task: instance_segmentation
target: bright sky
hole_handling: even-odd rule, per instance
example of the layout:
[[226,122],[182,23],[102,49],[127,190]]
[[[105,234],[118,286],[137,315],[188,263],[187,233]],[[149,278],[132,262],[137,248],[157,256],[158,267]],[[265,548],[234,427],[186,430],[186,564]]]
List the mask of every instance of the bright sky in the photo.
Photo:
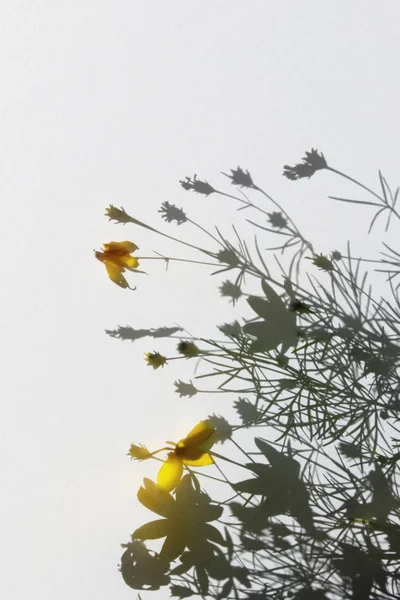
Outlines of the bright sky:
[[[279,200],[319,251],[343,250],[350,236],[356,252],[375,258],[379,231],[368,240],[365,235],[373,211],[353,209],[326,199],[328,194],[361,198],[356,189],[328,173],[318,173],[309,181],[291,182],[282,177],[282,165],[297,163],[312,146],[324,152],[329,163],[377,189],[377,171],[380,167],[391,185],[397,186],[400,162],[398,60],[400,5],[396,0],[343,0],[207,1],[3,0],[0,8],[1,128],[1,264],[2,402],[0,432],[2,492],[0,496],[2,572],[0,590],[7,600],[27,598],[46,600],[122,600],[136,597],[117,572],[121,543],[128,541],[131,531],[153,516],[138,505],[135,495],[143,476],[155,477],[156,465],[131,463],[125,455],[133,440],[155,447],[167,440],[182,437],[197,421],[211,412],[226,414],[233,398],[210,395],[179,399],[172,382],[193,378],[192,363],[177,361],[154,373],[143,361],[143,352],[157,350],[172,355],[176,341],[145,339],[133,344],[109,338],[103,331],[125,325],[141,328],[181,325],[197,336],[216,335],[214,326],[243,316],[244,300],[234,312],[216,289],[223,279],[209,278],[209,268],[172,263],[167,273],[161,261],[141,261],[148,275],[129,276],[139,287],[134,293],[111,284],[91,251],[104,241],[130,239],[140,247],[140,256],[152,256],[154,251],[182,258],[190,255],[185,249],[128,224],[124,229],[106,221],[103,210],[111,203],[170,234],[215,249],[201,233],[189,225],[164,224],[157,211],[164,200],[182,206],[189,216],[211,230],[217,222],[231,238],[230,222],[241,222],[232,200],[211,196],[207,198],[183,191],[177,180],[195,174],[227,192],[233,191],[221,173],[240,166],[251,171],[254,181]],[[166,591],[152,597],[164,599]]]

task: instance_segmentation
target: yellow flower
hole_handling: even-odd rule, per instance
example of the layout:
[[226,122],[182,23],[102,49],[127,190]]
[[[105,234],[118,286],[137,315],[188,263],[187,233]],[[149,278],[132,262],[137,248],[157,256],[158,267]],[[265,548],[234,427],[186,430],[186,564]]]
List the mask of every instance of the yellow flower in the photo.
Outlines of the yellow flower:
[[190,431],[188,435],[177,443],[173,451],[169,452],[167,458],[159,470],[157,477],[157,485],[165,491],[170,492],[177,486],[182,476],[184,465],[189,466],[207,466],[214,462],[208,451],[214,442],[210,440],[214,430],[207,421],[201,421]]
[[166,357],[157,352],[152,352],[154,353],[147,352],[149,353],[145,353],[145,361],[147,362],[148,366],[152,366],[154,370],[162,366],[162,368],[167,361]]
[[123,274],[126,269],[132,271],[136,269],[139,264],[138,259],[130,255],[139,248],[132,242],[128,241],[116,242],[113,241],[108,243],[104,243],[102,251],[95,251],[95,256],[99,261],[104,263],[105,265],[108,276],[113,282],[123,288],[128,288],[130,287]]

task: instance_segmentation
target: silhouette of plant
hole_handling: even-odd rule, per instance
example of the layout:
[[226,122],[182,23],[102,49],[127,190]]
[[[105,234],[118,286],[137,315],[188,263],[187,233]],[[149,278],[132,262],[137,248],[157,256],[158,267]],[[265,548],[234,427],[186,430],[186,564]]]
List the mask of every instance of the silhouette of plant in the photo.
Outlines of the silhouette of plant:
[[[128,455],[134,460],[149,461],[149,476],[161,450],[167,453],[156,482],[146,478],[137,495],[140,503],[160,517],[135,529],[121,556],[120,572],[129,587],[165,598],[168,591],[175,598],[193,597],[240,600],[345,600],[382,600],[400,598],[400,378],[400,341],[399,250],[385,243],[379,260],[352,257],[351,247],[322,254],[300,231],[282,206],[254,182],[250,172],[239,167],[226,174],[238,195],[227,193],[194,176],[180,181],[182,189],[203,195],[204,202],[226,195],[259,218],[245,220],[258,232],[251,245],[233,228],[232,240],[225,233],[209,231],[175,206],[164,201],[159,212],[166,223],[184,224],[184,232],[195,226],[208,238],[209,249],[167,234],[110,205],[105,214],[118,223],[136,225],[207,255],[209,262],[197,261],[225,279],[219,283],[221,297],[230,299],[245,316],[219,326],[223,340],[190,337],[174,342],[181,327],[136,330],[126,326],[106,333],[115,338],[135,340],[143,336],[175,338],[170,357],[155,351],[146,354],[147,363],[155,368],[175,360],[196,359],[195,382],[174,381],[175,391],[185,400],[204,393],[225,394],[238,414],[233,424],[221,416],[209,415],[179,442],[152,452],[143,443],[131,445]],[[392,190],[379,170],[379,188],[377,192],[329,165],[323,154],[312,148],[298,164],[284,167],[284,176],[293,181],[312,177],[317,171],[328,171],[348,181],[373,200],[328,196],[334,200],[376,208],[369,233],[381,214],[387,215],[385,231],[400,220],[396,207],[400,189]],[[387,294],[376,296],[368,282],[368,265],[386,276]],[[131,258],[125,245],[119,257],[109,255],[118,267],[136,268],[137,259]],[[263,250],[259,236],[277,236],[277,245]],[[256,294],[246,292],[250,278],[256,279]],[[271,268],[270,251],[276,259],[278,274]],[[112,280],[125,287],[120,271]],[[160,256],[168,263],[187,259]],[[204,380],[212,382],[212,389],[204,389]]]

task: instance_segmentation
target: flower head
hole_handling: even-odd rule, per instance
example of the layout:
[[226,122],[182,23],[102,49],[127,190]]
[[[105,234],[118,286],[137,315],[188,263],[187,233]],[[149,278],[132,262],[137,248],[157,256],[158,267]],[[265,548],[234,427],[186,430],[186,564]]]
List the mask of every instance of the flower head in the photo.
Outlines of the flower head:
[[179,393],[180,398],[181,397],[191,397],[197,394],[198,391],[192,383],[193,382],[187,383],[185,383],[180,380],[176,381],[174,384],[176,388],[176,393]]
[[193,190],[194,192],[202,194],[207,196],[216,191],[207,181],[198,180],[196,173],[193,178],[187,177],[179,182],[185,190]]
[[233,249],[229,248],[224,248],[217,253],[216,257],[219,262],[227,264],[232,267],[236,267],[240,264],[240,260],[237,254]]
[[118,208],[113,205],[106,208],[106,215],[110,221],[115,221],[121,224],[125,224],[129,222],[135,222],[128,214],[123,207]]
[[235,304],[235,303],[242,295],[241,289],[239,285],[233,283],[228,280],[221,285],[219,289],[220,289],[221,296],[226,296],[231,298],[233,305]]
[[187,221],[187,217],[182,208],[180,209],[166,201],[161,205],[161,209],[157,212],[161,213],[162,218],[169,222],[176,221],[178,225],[182,224]]
[[321,254],[317,255],[316,254],[312,260],[313,264],[322,270],[326,271],[330,271],[334,270],[334,266],[331,260],[329,260],[326,256],[321,253]]
[[102,251],[95,251],[95,255],[96,259],[105,264],[106,270],[109,278],[118,285],[123,288],[128,288],[130,287],[123,274],[127,270],[133,271],[138,267],[139,263],[137,258],[130,255],[139,248],[131,241],[113,242],[104,243]]
[[198,356],[200,351],[198,347],[192,342],[184,341],[180,341],[177,347],[178,352],[184,356],[188,358],[192,358]]
[[137,460],[141,461],[150,458],[152,455],[149,451],[144,445],[140,444],[139,445],[131,444],[128,454],[131,458]]
[[297,164],[292,167],[285,165],[283,175],[289,179],[294,180],[306,177],[310,178],[317,170],[320,170],[328,167],[327,163],[322,153],[319,154],[317,150],[313,149],[309,152],[305,152],[306,156],[302,159],[302,163]]
[[226,173],[221,173],[231,179],[231,183],[238,186],[243,187],[254,188],[255,186],[250,175],[249,170],[245,171],[238,166],[236,170],[231,170],[231,175],[227,175]]
[[163,367],[165,363],[166,365],[167,360],[164,356],[157,352],[147,352],[149,353],[145,353],[145,360],[147,363],[147,365],[153,367],[154,370],[158,369],[159,367]]
[[208,440],[212,435],[215,429],[206,421],[201,421],[191,430],[187,436],[178,442],[173,450],[169,452],[167,458],[159,470],[157,477],[157,485],[167,492],[172,491],[178,484],[182,476],[184,466],[204,466],[213,464],[213,458],[207,453],[214,442]]
[[268,213],[268,217],[272,227],[279,228],[279,229],[287,227],[287,221],[285,217],[283,216],[281,212],[271,212],[273,213]]

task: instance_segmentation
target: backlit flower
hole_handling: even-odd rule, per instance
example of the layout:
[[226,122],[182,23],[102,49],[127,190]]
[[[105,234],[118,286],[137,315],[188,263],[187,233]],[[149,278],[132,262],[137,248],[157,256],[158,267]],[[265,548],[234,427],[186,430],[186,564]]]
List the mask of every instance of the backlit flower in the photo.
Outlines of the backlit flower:
[[212,458],[208,453],[213,443],[210,439],[215,429],[206,421],[201,421],[191,430],[187,436],[179,441],[171,452],[169,452],[167,458],[159,470],[157,477],[157,485],[167,492],[172,491],[178,484],[182,476],[184,466],[192,466],[197,467],[210,465],[214,462]]
[[118,285],[123,288],[128,288],[130,287],[123,274],[126,270],[133,271],[138,267],[139,263],[137,258],[130,255],[139,248],[132,242],[128,241],[117,242],[111,241],[113,242],[104,243],[102,251],[95,251],[95,255],[96,259],[105,264],[106,270],[109,278]]
[[193,342],[185,341],[180,341],[177,347],[178,352],[184,356],[188,358],[191,358],[195,357],[199,355],[199,349]]
[[147,365],[153,367],[154,370],[158,369],[159,367],[163,367],[164,365],[167,361],[166,357],[157,352],[150,353],[149,351],[149,353],[145,353],[145,360],[147,363]]

